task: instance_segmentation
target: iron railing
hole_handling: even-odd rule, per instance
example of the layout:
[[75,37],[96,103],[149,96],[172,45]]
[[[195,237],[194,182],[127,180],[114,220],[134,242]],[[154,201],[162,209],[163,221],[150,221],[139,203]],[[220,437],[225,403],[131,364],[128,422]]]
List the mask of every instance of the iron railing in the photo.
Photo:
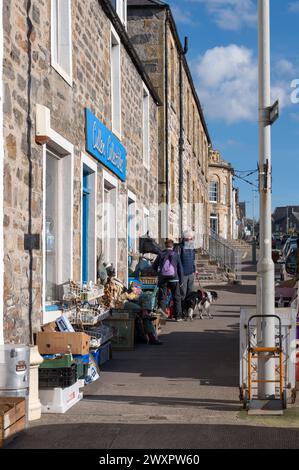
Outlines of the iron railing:
[[206,239],[203,244],[203,251],[207,254],[221,266],[227,270],[231,272],[235,272],[237,263],[237,253],[235,249],[231,246],[227,240],[223,239],[217,234],[210,229],[210,234],[204,236]]

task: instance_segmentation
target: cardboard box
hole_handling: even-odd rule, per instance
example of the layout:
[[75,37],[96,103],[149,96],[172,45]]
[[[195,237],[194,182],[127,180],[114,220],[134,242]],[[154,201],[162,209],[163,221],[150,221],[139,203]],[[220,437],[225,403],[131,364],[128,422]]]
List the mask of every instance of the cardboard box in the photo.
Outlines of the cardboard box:
[[56,332],[57,330],[57,325],[55,321],[48,323],[42,326],[41,328],[43,332]]
[[39,332],[37,335],[37,342],[39,353],[44,355],[51,354],[63,354],[70,353],[75,354],[84,355],[89,353],[90,337],[86,334],[82,332],[63,332]]
[[70,322],[66,316],[62,316],[56,319],[56,323],[58,327],[61,332],[75,332],[74,328],[73,327]]

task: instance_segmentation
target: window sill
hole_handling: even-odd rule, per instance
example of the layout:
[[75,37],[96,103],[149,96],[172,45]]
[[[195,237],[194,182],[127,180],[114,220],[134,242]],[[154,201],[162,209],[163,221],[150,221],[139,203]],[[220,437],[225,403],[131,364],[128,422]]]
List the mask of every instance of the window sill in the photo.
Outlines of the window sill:
[[73,83],[72,76],[67,74],[59,64],[53,61],[51,63],[52,68],[60,75],[67,84],[71,87],[73,86]]
[[117,137],[120,142],[121,142],[122,139],[121,132],[118,131],[112,128],[112,133],[113,133],[115,137]]
[[62,309],[61,305],[59,305],[55,303],[47,304],[45,306],[45,312],[52,312],[61,311]]

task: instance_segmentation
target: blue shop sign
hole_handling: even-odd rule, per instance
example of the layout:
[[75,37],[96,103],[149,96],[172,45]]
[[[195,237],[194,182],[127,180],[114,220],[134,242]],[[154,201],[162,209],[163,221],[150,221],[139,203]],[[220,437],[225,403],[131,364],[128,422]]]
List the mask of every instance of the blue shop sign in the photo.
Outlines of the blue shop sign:
[[122,181],[126,181],[126,150],[117,138],[102,122],[98,120],[90,110],[86,108],[86,150],[119,177]]

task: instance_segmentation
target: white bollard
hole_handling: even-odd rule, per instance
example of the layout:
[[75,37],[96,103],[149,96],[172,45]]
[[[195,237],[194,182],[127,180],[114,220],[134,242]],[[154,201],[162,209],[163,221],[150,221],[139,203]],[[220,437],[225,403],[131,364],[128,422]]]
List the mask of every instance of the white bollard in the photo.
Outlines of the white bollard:
[[29,388],[29,407],[28,420],[30,421],[39,420],[41,417],[41,404],[39,398],[39,390],[38,371],[39,365],[43,362],[43,358],[39,353],[37,345],[30,347],[30,365]]

